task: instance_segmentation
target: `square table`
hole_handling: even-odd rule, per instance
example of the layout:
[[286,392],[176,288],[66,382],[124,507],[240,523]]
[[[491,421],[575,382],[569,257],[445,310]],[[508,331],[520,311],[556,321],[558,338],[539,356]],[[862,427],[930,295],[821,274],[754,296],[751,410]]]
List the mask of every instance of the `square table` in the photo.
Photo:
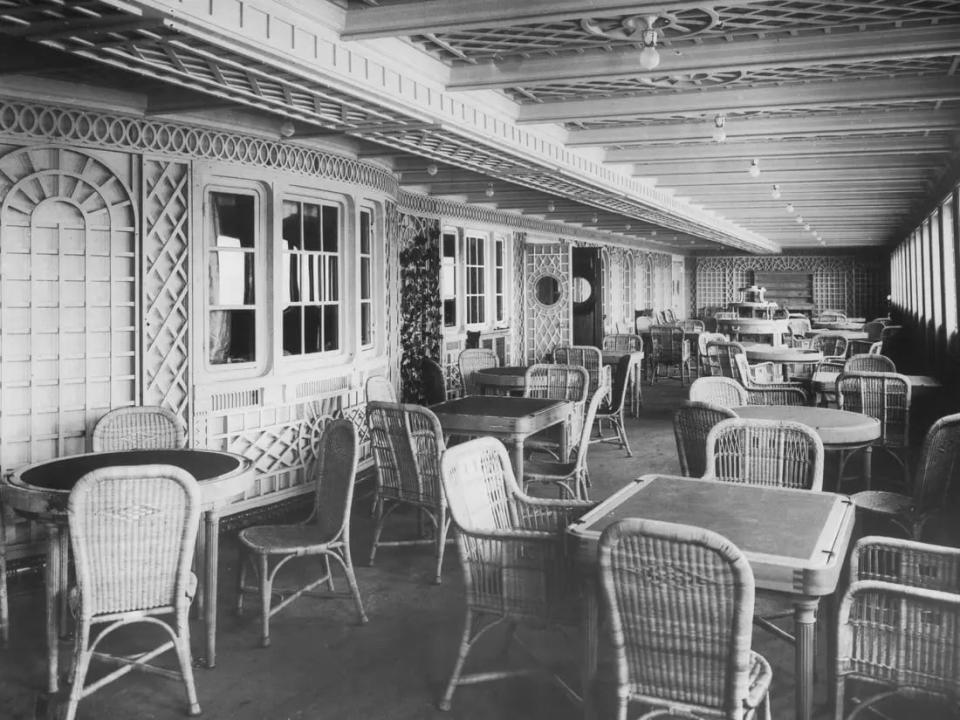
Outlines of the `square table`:
[[512,448],[511,460],[518,482],[522,484],[523,472],[523,448],[525,439],[531,435],[554,425],[561,425],[561,453],[563,458],[567,457],[569,445],[568,430],[570,416],[575,406],[574,402],[539,398],[467,395],[430,406],[430,410],[436,415],[445,434],[476,436],[488,435],[499,438]]
[[[810,720],[812,714],[815,622],[820,597],[830,596],[837,589],[854,525],[855,509],[849,497],[832,493],[728,483],[715,480],[662,475],[644,475],[609,497],[568,527],[585,580],[583,688],[593,687],[598,651],[598,542],[603,529],[619,519],[633,517],[692,525],[720,533],[740,548],[750,562],[757,588],[789,596],[793,603],[796,629],[795,658],[797,677],[795,701],[798,720]],[[585,703],[587,717],[593,713],[589,702]],[[825,614],[832,621],[833,612]]]

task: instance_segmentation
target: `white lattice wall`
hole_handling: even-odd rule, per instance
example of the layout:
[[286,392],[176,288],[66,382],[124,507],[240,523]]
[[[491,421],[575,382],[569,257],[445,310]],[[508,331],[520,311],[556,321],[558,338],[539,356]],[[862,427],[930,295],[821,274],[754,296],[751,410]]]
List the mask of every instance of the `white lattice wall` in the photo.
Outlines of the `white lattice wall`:
[[[531,364],[542,358],[558,345],[570,343],[571,334],[570,267],[570,247],[566,241],[545,244],[528,243],[525,248],[525,274],[526,278],[525,295],[527,302],[524,315],[525,325],[525,353],[524,364]],[[552,275],[558,278],[560,286],[560,299],[553,305],[547,308],[536,300],[536,283],[543,275]]]

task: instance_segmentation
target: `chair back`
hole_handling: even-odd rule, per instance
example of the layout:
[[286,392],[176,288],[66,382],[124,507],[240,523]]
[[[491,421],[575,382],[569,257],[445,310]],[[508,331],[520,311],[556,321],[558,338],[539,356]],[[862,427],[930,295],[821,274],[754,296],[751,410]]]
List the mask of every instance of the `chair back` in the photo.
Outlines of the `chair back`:
[[487,435],[452,447],[442,457],[443,488],[452,520],[455,525],[470,533],[482,533],[494,530],[509,530],[518,526],[518,509],[515,497],[523,495],[517,482],[505,447],[501,441]]
[[710,375],[739,379],[735,361],[736,354],[745,354],[744,346],[738,342],[714,340],[707,343],[706,352],[706,361],[707,369]]
[[851,553],[849,575],[852,582],[863,580],[875,580],[931,590],[957,593],[960,586],[960,548],[948,547],[919,541],[883,536],[866,536],[857,540]]
[[[912,492],[915,508],[919,512],[945,507],[948,494],[953,490],[953,481],[960,473],[960,414],[952,414],[940,418],[930,429],[925,436],[913,481]],[[954,589],[960,589],[959,582]]]
[[663,315],[664,323],[669,324],[673,324],[677,322],[677,319],[674,312],[670,307],[662,311]]
[[732,378],[708,376],[696,379],[691,385],[688,396],[689,402],[697,402],[708,403],[726,408],[741,407],[749,404],[749,397],[748,392],[742,384]]
[[472,375],[475,371],[499,366],[499,359],[495,351],[489,348],[466,348],[458,355],[458,366],[461,377],[464,395],[479,394],[479,388]]
[[635,318],[635,330],[637,334],[648,332],[653,323],[653,318],[646,315],[637,315]]
[[351,420],[341,418],[332,420],[326,426],[320,439],[320,453],[315,468],[315,500],[313,516],[321,531],[321,537],[334,539],[349,532],[349,525],[357,465],[359,457],[359,443],[356,428]]
[[[701,477],[706,471],[706,441],[709,431],[722,420],[738,417],[730,408],[706,402],[690,401],[675,411],[673,417],[673,425],[681,471],[684,476]],[[723,380],[733,382],[725,378],[704,378],[704,380]]]
[[367,402],[375,401],[397,403],[398,399],[396,391],[393,385],[385,376],[379,375],[371,375],[367,380],[365,386],[365,393]]
[[601,587],[614,656],[619,695],[629,694],[673,703],[714,707],[719,717],[741,717],[750,688],[751,642],[755,587],[752,569],[741,551],[723,536],[705,529],[631,517],[608,526],[600,536],[599,553]]
[[871,344],[869,349],[868,354],[875,355],[882,354],[883,344],[880,340]]
[[200,514],[200,491],[196,479],[188,472],[175,466],[158,465],[115,466],[91,471],[78,480],[70,494],[68,504],[68,522],[83,616],[90,617],[107,614],[176,607],[189,603],[188,586]]
[[706,475],[724,481],[764,486],[816,490],[822,490],[824,451],[822,441],[815,431],[807,425],[790,421],[778,421],[744,418],[722,420],[710,430],[706,442]]
[[410,404],[399,404],[374,401],[367,405],[367,418],[371,450],[377,475],[378,493],[382,497],[437,507],[443,501],[440,485],[440,457],[445,449],[442,428],[435,414],[426,407]]
[[704,321],[697,319],[685,319],[679,322],[679,325],[685,333],[700,333],[705,332],[705,325]]
[[861,353],[853,355],[846,360],[843,366],[843,372],[847,373],[856,372],[896,372],[896,367],[893,361],[884,355],[878,354]]
[[804,336],[811,331],[811,324],[809,319],[804,316],[799,317],[788,317],[787,326],[790,334],[796,337],[800,337]]
[[135,449],[151,449],[182,448],[185,442],[185,431],[178,417],[170,410],[157,406],[130,406],[112,409],[100,418],[93,429],[92,438],[92,450],[96,452],[105,452]]
[[424,356],[421,360],[421,366],[425,397],[426,403],[430,405],[436,404],[447,400],[447,394],[444,368],[437,361]]
[[686,359],[684,352],[684,340],[685,334],[683,328],[673,325],[654,325],[650,329],[653,351],[659,361],[666,364],[679,363]]
[[626,399],[626,393],[629,382],[629,375],[631,371],[631,365],[634,361],[633,357],[629,354],[625,354],[619,358],[613,372],[611,384],[611,390],[608,402],[604,408],[605,414],[614,414],[620,411],[624,406]]
[[556,364],[567,365],[576,365],[584,367],[589,375],[589,392],[593,392],[604,384],[604,367],[602,361],[602,352],[598,347],[582,345],[560,346],[554,349],[553,360]]
[[907,447],[909,442],[909,427],[911,396],[911,383],[905,376],[896,373],[882,372],[866,372],[850,373],[844,372],[837,378],[836,385],[839,409],[865,414],[880,420],[881,428],[880,444],[893,447]]
[[[576,440],[576,445],[572,449],[570,454],[578,471],[582,471],[586,468],[587,454],[590,445],[593,426],[599,408],[606,396],[604,389],[599,389],[592,393],[584,414],[579,436]],[[629,361],[629,356],[625,356],[625,359]]]
[[543,363],[538,363],[527,367],[524,378],[524,397],[541,398],[557,400],[565,400],[584,403],[589,395],[590,391],[590,379],[588,371],[581,365],[574,365]]
[[639,335],[630,333],[606,334],[602,340],[602,350],[608,352],[629,353],[643,350],[643,344],[642,339]]
[[818,350],[826,357],[845,358],[848,344],[846,337],[840,334],[826,332],[815,335],[810,345],[813,349]]
[[817,322],[824,323],[832,323],[845,322],[847,318],[845,311],[827,309],[829,310],[823,310],[816,319]]
[[882,332],[886,324],[879,320],[874,320],[864,324],[863,331],[867,333],[867,340],[871,342],[879,340]]

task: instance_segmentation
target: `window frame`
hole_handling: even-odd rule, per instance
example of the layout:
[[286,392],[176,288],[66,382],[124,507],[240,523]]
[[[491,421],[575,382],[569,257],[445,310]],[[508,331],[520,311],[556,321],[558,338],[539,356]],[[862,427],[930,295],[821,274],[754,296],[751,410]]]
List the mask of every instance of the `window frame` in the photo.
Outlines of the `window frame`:
[[[468,331],[496,332],[508,329],[511,325],[512,275],[511,237],[509,233],[446,224],[441,226],[440,243],[439,293],[443,315],[444,331],[447,335],[454,336]],[[482,279],[482,292],[468,292],[470,270],[475,270]],[[470,247],[473,242],[479,243],[483,257],[481,264],[470,263]],[[480,308],[483,314],[483,320],[469,320],[470,298],[477,298],[474,308]],[[453,301],[456,314],[456,322],[450,322],[446,304]],[[447,254],[447,238],[453,238],[455,251],[453,258]],[[502,316],[498,316],[498,299],[501,306]],[[497,284],[498,276],[502,281],[498,292]],[[498,247],[502,263],[498,265]],[[454,286],[452,290],[447,286],[452,282]]]

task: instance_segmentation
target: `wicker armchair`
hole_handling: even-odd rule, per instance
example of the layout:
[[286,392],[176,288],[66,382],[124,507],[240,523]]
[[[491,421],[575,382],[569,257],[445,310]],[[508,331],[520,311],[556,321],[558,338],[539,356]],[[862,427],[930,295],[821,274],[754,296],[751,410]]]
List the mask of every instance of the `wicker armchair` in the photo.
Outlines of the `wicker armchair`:
[[442,366],[436,361],[424,356],[421,360],[421,368],[424,387],[425,399],[427,404],[431,405],[446,401],[448,397],[446,386],[445,372]]
[[185,432],[180,420],[171,410],[157,406],[130,406],[113,409],[100,418],[93,429],[92,438],[92,450],[96,452],[105,452],[135,449],[179,448],[185,445]]
[[792,317],[788,318],[787,325],[790,334],[788,337],[788,344],[792,346],[802,346],[805,342],[806,337],[811,331],[811,324],[809,319],[804,316],[799,317]]
[[845,335],[827,332],[817,334],[810,340],[810,348],[821,352],[825,359],[835,359],[842,362],[846,358],[848,346],[848,341]]
[[[361,624],[367,622],[354,571],[350,549],[350,515],[359,449],[357,433],[351,420],[337,418],[325,427],[320,443],[319,466],[315,468],[313,511],[308,519],[299,524],[251,526],[240,531],[238,539],[256,569],[258,586],[246,585],[246,569],[248,564],[243,557],[238,563],[237,613],[242,614],[244,593],[258,591],[261,599],[261,645],[270,646],[269,623],[271,617],[305,594],[311,594],[319,586],[327,582],[330,593],[325,596],[353,598]],[[326,573],[293,590],[277,589],[274,583],[281,568],[296,557],[323,556]],[[343,569],[350,592],[336,594],[330,564],[332,558]],[[287,596],[273,604],[274,594]],[[270,568],[271,556],[276,559]]]
[[708,403],[726,408],[741,407],[749,404],[749,396],[742,384],[731,377],[700,377],[692,383],[688,395],[689,401]]
[[733,356],[738,379],[748,392],[749,404],[758,405],[787,405],[804,406],[809,404],[809,396],[801,382],[757,382],[744,353]]
[[848,358],[843,365],[842,372],[846,373],[865,372],[887,372],[896,373],[896,367],[893,361],[889,358],[880,354],[874,354],[864,353],[853,355]]
[[[905,483],[909,485],[909,429],[911,398],[911,385],[908,377],[895,373],[844,373],[837,378],[836,387],[840,409],[862,413],[881,420],[881,437],[872,445],[883,449],[901,465]],[[843,467],[854,451],[844,454],[841,464],[841,478]]]
[[674,432],[682,476],[701,477],[706,473],[706,444],[708,433],[720,421],[737,417],[736,413],[727,407],[712,404],[708,402],[690,401],[675,411],[673,417]]
[[[595,414],[598,435],[590,442],[614,443],[624,449],[628,457],[633,457],[625,429],[624,418],[627,396],[627,391],[635,363],[640,362],[631,354],[626,354],[619,359],[613,373],[612,388],[605,403],[598,408]],[[604,422],[611,423],[616,434],[610,437],[603,436],[603,426]],[[590,421],[584,420],[588,425]]]
[[844,311],[829,309],[825,309],[814,320],[815,323],[835,323],[844,322],[847,320],[847,316]]
[[526,496],[517,485],[507,453],[502,443],[495,438],[481,437],[446,450],[441,463],[444,490],[456,530],[457,544],[464,578],[466,614],[457,660],[439,704],[442,709],[449,709],[455,689],[459,685],[513,677],[530,671],[506,670],[463,675],[463,665],[472,648],[489,629],[501,623],[577,626],[581,619],[577,601],[581,581],[577,573],[564,536],[566,527],[591,507],[592,503],[576,500],[536,499]]
[[394,386],[385,376],[379,375],[373,375],[367,378],[365,386],[365,395],[368,403],[372,401],[396,403],[399,401]]
[[603,352],[629,353],[643,350],[643,341],[640,335],[628,333],[617,333],[613,334],[608,334],[603,337],[601,346]]
[[876,318],[875,320],[865,323],[863,327],[863,332],[867,333],[867,339],[856,339],[850,341],[850,352],[855,354],[868,353],[870,346],[875,342],[879,341],[883,330],[886,325],[886,323]]
[[702,377],[712,374],[707,359],[707,346],[709,342],[727,342],[727,337],[721,333],[711,332],[702,332],[697,335],[697,352],[698,376]]
[[[570,401],[574,402],[575,406],[567,428],[568,438],[578,437],[583,425],[587,399],[590,395],[589,372],[581,365],[564,365],[545,363],[528,366],[524,378],[524,397],[528,397]],[[560,460],[568,459],[560,457],[561,433],[560,427],[550,427],[527,438],[524,444],[526,450],[540,450],[548,453]]]
[[468,348],[461,351],[458,357],[458,367],[460,372],[463,391],[463,395],[472,395],[479,394],[480,389],[473,379],[473,373],[478,370],[499,366],[499,358],[493,350],[488,348]]
[[599,348],[592,346],[577,345],[573,346],[561,346],[554,349],[552,362],[563,365],[577,365],[586,368],[589,375],[589,393],[591,394],[599,388],[607,385],[607,370],[602,361],[602,352]]
[[589,482],[586,463],[593,423],[605,394],[602,389],[593,393],[588,404],[579,438],[571,452],[573,459],[569,461],[564,461],[545,459],[532,459],[524,461],[522,478],[524,493],[532,484],[549,484],[557,487],[561,498],[565,496],[584,500],[588,499],[588,489]]
[[863,491],[851,495],[856,507],[885,518],[899,527],[912,539],[921,540],[926,522],[937,514],[948,510],[947,500],[954,478],[960,471],[960,413],[941,417],[926,434],[910,492],[905,494],[886,491]]
[[[170,465],[114,466],[84,474],[71,491],[68,504],[69,531],[76,569],[76,589],[71,598],[77,620],[70,692],[64,719],[73,720],[81,699],[135,669],[182,680],[185,687],[190,715],[200,714],[192,668],[188,613],[198,582],[191,569],[200,515],[200,491],[197,481],[188,472]],[[150,651],[127,656],[113,655],[100,643],[118,628],[139,623],[164,629],[165,641]],[[88,685],[84,683],[92,660],[104,660],[117,667]],[[178,671],[152,665],[150,661],[173,648],[179,663]]]
[[[367,418],[371,448],[376,474],[375,524],[369,562],[373,564],[378,546],[401,546],[419,544],[433,544],[436,552],[435,583],[440,584],[444,550],[450,521],[448,515],[446,502],[440,486],[440,457],[445,447],[441,426],[436,416],[428,409],[418,405],[372,402],[367,405]],[[403,505],[412,505],[425,514],[431,521],[434,531],[434,538],[384,542],[380,540],[385,521],[393,511]]]
[[715,339],[707,342],[706,349],[706,360],[707,374],[711,376],[719,376],[738,379],[734,357],[745,354],[744,346],[738,342]]
[[683,329],[685,333],[691,334],[700,333],[705,331],[705,325],[704,321],[697,319],[685,319],[677,323]]
[[[957,655],[956,630],[960,623],[960,550],[884,537],[866,537],[858,540],[851,557],[851,583],[839,606],[837,643],[835,720],[852,717],[869,708],[879,717],[890,717],[890,710],[883,707],[884,701],[902,695],[909,703],[906,707],[924,717],[918,698],[939,701],[944,705],[945,716],[957,716]],[[864,699],[861,687],[850,713],[846,714],[847,684],[852,681],[877,688],[880,692]]]
[[653,710],[643,718],[655,715],[730,718],[770,717],[768,691],[772,675],[768,661],[751,649],[755,581],[749,563],[737,547],[715,532],[689,526],[632,518],[609,525],[601,536],[599,546],[600,580],[616,670],[617,719],[626,720],[629,701],[639,701]]
[[669,378],[670,369],[676,366],[678,378],[683,386],[685,373],[688,383],[691,379],[691,360],[689,343],[682,328],[672,325],[655,325],[650,328],[651,340],[650,379],[651,385],[658,378],[661,368],[665,368]]
[[777,421],[741,418],[722,420],[710,430],[706,442],[706,471],[703,477],[713,477],[723,481],[765,486],[815,490],[822,490],[824,454],[822,441],[813,429],[806,425],[790,421]]

